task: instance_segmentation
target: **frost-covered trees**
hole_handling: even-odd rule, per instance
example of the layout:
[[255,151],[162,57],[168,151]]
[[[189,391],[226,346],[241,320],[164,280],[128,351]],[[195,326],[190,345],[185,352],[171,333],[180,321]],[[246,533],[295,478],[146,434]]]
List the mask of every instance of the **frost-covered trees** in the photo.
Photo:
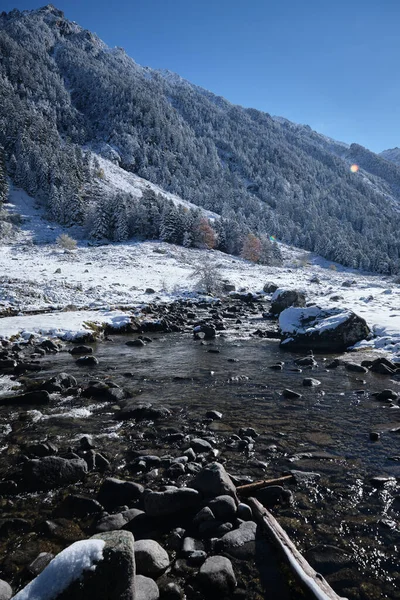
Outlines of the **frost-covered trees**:
[[7,201],[8,195],[8,184],[6,166],[4,147],[0,146],[0,205]]

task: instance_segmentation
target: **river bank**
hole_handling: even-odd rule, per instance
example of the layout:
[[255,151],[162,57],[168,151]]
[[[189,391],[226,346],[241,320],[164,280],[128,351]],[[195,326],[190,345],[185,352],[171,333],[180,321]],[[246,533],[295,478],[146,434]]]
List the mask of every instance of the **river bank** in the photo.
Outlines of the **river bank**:
[[[399,514],[397,440],[399,425],[397,400],[373,396],[389,388],[398,391],[399,379],[363,370],[351,371],[340,361],[358,363],[376,357],[367,349],[355,354],[318,356],[313,364],[299,365],[302,355],[283,352],[274,336],[275,324],[261,317],[267,306],[263,302],[245,303],[235,299],[224,303],[187,300],[173,305],[146,307],[147,320],[159,324],[141,333],[107,333],[102,341],[80,340],[87,346],[83,354],[74,354],[78,345],[53,339],[51,346],[40,338],[5,344],[3,350],[20,363],[30,364],[33,369],[2,376],[2,401],[10,392],[45,391],[40,402],[26,405],[26,397],[0,406],[2,536],[0,544],[0,575],[17,589],[33,577],[27,566],[42,552],[56,553],[72,542],[96,533],[105,521],[127,529],[126,510],[146,510],[145,495],[169,485],[188,487],[200,471],[215,460],[224,465],[235,485],[294,472],[294,482],[265,491],[258,497],[269,507],[316,570],[325,575],[337,593],[351,599],[396,598],[398,578],[396,544]],[[192,524],[195,516],[206,504],[201,499],[189,523],[172,514],[167,519],[167,529],[153,533],[167,552],[172,565],[168,577],[191,598],[201,597],[195,580],[201,564],[191,565],[173,531],[184,524],[188,536],[198,541],[202,559],[226,551],[214,541],[240,528],[241,516],[234,512],[226,521],[215,518],[207,533]],[[232,597],[261,598],[269,588],[249,545],[247,559],[230,556],[238,583]],[[81,475],[76,482],[62,481],[43,490],[37,482],[45,477],[28,474],[48,457],[81,462]],[[134,482],[140,493],[126,501],[108,506],[101,493],[106,478]],[[193,323],[203,319],[215,319],[219,315],[223,326],[212,341],[193,338]],[[100,505],[87,504],[85,508],[70,508],[70,496],[82,496]],[[76,361],[85,356],[97,359],[91,365]],[[306,387],[304,381],[312,379],[320,383]],[[163,318],[173,327],[166,333]],[[62,371],[74,379],[59,378]],[[152,532],[147,528],[141,534],[148,537]],[[297,394],[289,398],[288,389]]]

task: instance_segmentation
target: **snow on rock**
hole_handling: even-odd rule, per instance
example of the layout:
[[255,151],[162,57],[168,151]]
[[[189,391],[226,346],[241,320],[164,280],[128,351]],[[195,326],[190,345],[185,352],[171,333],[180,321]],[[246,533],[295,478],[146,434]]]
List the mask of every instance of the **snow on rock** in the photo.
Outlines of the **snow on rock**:
[[84,571],[95,569],[97,563],[103,559],[103,551],[106,541],[98,539],[90,539],[76,542],[64,550],[53,559],[40,575],[14,596],[14,600],[52,600],[64,591],[71,584],[82,577]]
[[345,310],[338,308],[322,309],[315,306],[306,308],[289,307],[281,313],[279,319],[279,326],[284,339],[280,342],[282,347],[289,350],[310,350],[328,352],[340,352],[368,337],[370,331],[365,320],[350,310]]

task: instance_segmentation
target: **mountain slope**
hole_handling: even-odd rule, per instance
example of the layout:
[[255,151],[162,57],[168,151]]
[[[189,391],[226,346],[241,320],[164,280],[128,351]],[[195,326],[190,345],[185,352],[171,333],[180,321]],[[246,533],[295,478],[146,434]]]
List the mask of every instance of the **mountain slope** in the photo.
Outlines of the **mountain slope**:
[[381,156],[385,159],[394,163],[398,166],[400,166],[400,148],[396,147],[394,148],[385,150],[380,153],[380,157]]
[[[9,171],[14,181],[32,195],[42,198],[56,220],[82,220],[90,203],[92,209],[101,185],[93,186],[97,182],[98,165],[82,147],[94,149],[120,166],[197,205],[222,215],[225,237],[237,228],[239,238],[247,231],[272,235],[347,265],[394,273],[399,267],[400,241],[397,233],[399,229],[400,168],[356,145],[349,147],[320,135],[305,126],[299,126],[253,109],[241,108],[168,72],[138,66],[121,48],[110,49],[96,36],[64,18],[63,13],[50,5],[36,11],[13,12],[0,15],[0,81],[5,91],[5,101],[0,109],[1,143],[6,149]],[[351,173],[349,166],[358,159],[362,168],[358,173]],[[240,251],[240,239],[231,248]]]

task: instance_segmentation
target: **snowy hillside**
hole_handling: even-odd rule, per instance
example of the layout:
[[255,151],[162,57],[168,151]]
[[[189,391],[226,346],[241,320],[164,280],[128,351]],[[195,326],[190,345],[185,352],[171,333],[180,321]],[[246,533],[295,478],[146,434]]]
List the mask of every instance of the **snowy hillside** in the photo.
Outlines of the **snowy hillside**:
[[[16,315],[0,318],[0,336],[11,336],[21,331],[49,333],[68,338],[82,329],[84,321],[105,322],[125,322],[134,308],[149,302],[167,302],[180,297],[190,297],[200,291],[198,281],[193,275],[195,265],[211,263],[216,269],[220,280],[234,285],[236,289],[261,293],[266,282],[275,282],[279,287],[305,289],[308,301],[323,306],[338,306],[351,309],[367,320],[377,337],[363,344],[400,355],[400,285],[395,283],[392,278],[362,274],[354,270],[347,269],[301,250],[281,245],[284,263],[282,267],[262,266],[215,251],[188,249],[160,242],[132,242],[92,247],[82,240],[75,251],[62,250],[54,241],[64,229],[46,222],[40,209],[35,208],[35,202],[23,192],[15,189],[8,209],[21,214],[23,219],[22,227],[14,242],[0,247],[0,313]],[[117,172],[104,162],[109,183],[122,185]],[[66,232],[78,234],[83,231],[67,229]],[[129,184],[135,186],[140,183],[133,179]],[[33,312],[48,313],[28,315]]]

